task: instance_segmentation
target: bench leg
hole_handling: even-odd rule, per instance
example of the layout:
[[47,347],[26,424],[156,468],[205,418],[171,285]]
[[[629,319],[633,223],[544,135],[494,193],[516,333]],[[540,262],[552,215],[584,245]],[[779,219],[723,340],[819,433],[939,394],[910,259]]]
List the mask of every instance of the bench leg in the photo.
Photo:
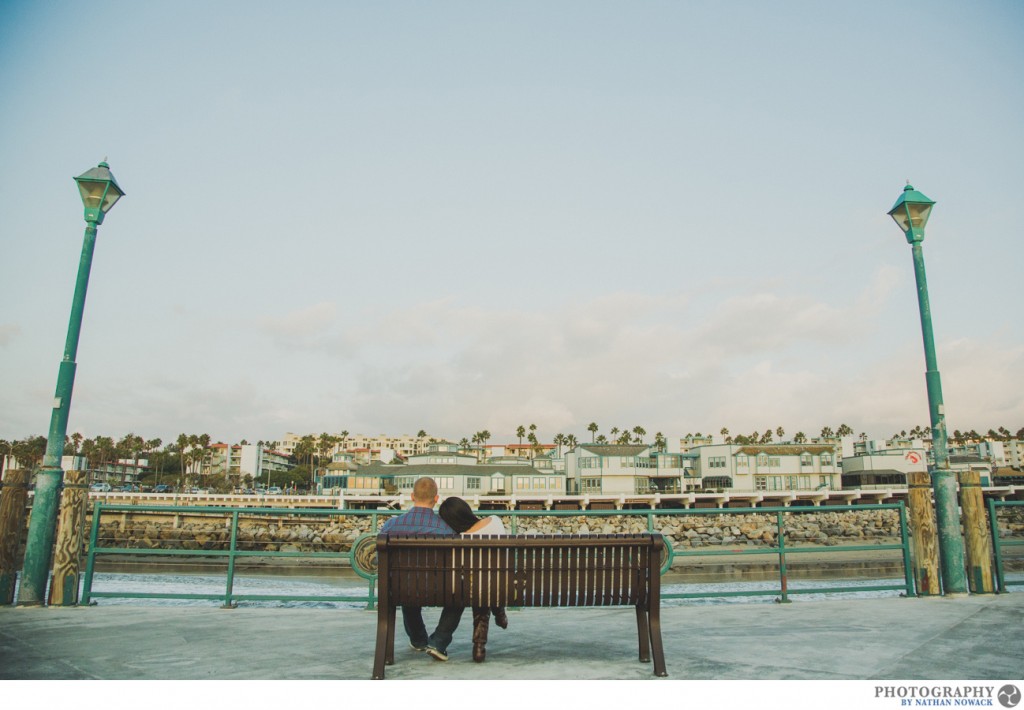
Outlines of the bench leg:
[[394,665],[394,653],[396,626],[396,618],[397,606],[391,606],[388,613],[388,631],[386,652],[385,661],[387,665]]
[[649,613],[650,621],[650,633],[654,662],[654,675],[661,677],[667,677],[667,673],[663,647],[660,623],[660,605],[653,607]]
[[[393,639],[394,616],[393,609],[389,610],[386,603],[382,601],[378,606],[378,615],[376,641],[372,679],[385,679],[384,668],[389,638]],[[391,622],[389,628],[389,617]]]
[[651,661],[650,652],[650,639],[647,610],[640,605],[637,605],[636,610],[639,644],[639,660],[646,663]]

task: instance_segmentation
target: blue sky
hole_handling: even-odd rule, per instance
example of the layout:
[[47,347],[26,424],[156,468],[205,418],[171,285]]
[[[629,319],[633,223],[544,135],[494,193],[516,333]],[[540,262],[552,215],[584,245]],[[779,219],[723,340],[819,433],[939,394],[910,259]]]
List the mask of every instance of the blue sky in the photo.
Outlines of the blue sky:
[[494,441],[513,440],[516,425],[537,423],[539,437],[637,426],[672,437],[728,427],[735,433],[783,426],[790,435],[845,423],[876,438],[927,423],[924,367],[910,249],[887,213],[907,179],[936,202],[924,245],[949,428],[1024,427],[1020,196],[1024,193],[1024,6],[1016,2],[539,2],[45,3],[0,0],[1,194],[7,195],[0,264],[0,438],[45,434],[85,224],[72,178],[106,158],[126,194],[100,229],[82,335],[70,428],[87,435],[208,433],[217,440],[278,439],[286,432],[430,433],[456,440],[488,428]]

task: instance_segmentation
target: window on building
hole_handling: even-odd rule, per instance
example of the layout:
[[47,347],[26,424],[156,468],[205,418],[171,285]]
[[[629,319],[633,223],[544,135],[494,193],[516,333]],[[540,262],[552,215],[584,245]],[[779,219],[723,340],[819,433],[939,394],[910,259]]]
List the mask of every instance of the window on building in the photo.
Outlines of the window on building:
[[755,490],[763,491],[767,489],[767,478],[764,476],[754,476]]
[[528,477],[515,477],[515,488],[518,492],[529,488],[530,480]]
[[738,468],[746,468],[748,465],[748,455],[736,455],[736,464]]
[[466,490],[481,490],[481,477],[466,477]]
[[545,478],[534,477],[533,480],[533,489],[543,490],[546,488],[545,483]]
[[828,465],[828,466],[832,465],[832,455],[827,453],[821,455],[821,464],[824,465]]
[[599,457],[583,457],[585,458],[580,458],[578,464],[580,468],[599,468]]
[[726,456],[713,456],[708,459],[710,468],[726,468]]
[[807,453],[803,453],[800,458],[800,462],[802,466],[808,466],[812,465],[812,458],[811,454]]
[[601,492],[601,478],[583,478],[581,481],[581,492],[586,493],[597,493]]

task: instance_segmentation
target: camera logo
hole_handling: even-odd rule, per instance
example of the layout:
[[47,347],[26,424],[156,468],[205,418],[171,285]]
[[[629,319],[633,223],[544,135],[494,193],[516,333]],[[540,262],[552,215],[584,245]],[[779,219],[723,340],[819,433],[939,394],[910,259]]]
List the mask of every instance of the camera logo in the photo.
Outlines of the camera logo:
[[998,691],[997,698],[1000,704],[1006,708],[1014,708],[1020,703],[1021,697],[1021,691],[1016,685],[1005,685]]

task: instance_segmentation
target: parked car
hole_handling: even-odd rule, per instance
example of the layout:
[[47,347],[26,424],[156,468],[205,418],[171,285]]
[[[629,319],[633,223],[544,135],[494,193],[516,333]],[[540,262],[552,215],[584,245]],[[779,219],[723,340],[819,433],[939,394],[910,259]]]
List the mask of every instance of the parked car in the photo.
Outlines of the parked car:
[[92,483],[89,490],[93,492],[109,492],[113,490],[110,484],[102,482]]
[[163,484],[159,484],[154,487],[153,492],[156,493],[173,493],[173,488],[169,485]]
[[266,492],[269,495],[279,495],[283,493],[283,491],[281,487],[274,486],[267,489]]

